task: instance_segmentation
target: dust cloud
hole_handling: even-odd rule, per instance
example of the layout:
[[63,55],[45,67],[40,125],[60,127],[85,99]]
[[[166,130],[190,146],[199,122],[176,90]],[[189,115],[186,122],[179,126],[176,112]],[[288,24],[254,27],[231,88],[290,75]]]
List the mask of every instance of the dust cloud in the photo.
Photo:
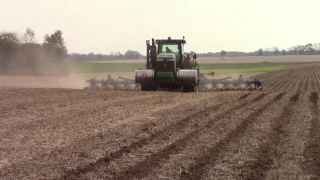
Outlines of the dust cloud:
[[7,87],[28,88],[59,88],[78,89],[82,89],[86,86],[86,82],[84,78],[78,77],[51,77],[31,76],[0,76],[0,87]]

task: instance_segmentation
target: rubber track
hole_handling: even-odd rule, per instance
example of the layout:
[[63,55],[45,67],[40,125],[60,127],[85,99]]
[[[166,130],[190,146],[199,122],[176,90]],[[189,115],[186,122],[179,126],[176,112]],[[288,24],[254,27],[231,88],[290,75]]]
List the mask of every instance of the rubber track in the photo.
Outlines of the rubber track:
[[140,179],[146,176],[154,169],[160,164],[170,158],[171,155],[174,154],[178,153],[187,147],[188,143],[189,142],[191,138],[196,138],[201,135],[201,132],[205,129],[209,129],[213,126],[223,117],[227,114],[231,113],[232,112],[243,108],[247,105],[256,102],[260,100],[268,94],[266,93],[262,93],[264,94],[261,94],[255,98],[250,102],[245,102],[238,105],[230,109],[226,112],[220,114],[213,119],[209,121],[206,125],[201,128],[198,128],[190,132],[182,138],[178,140],[161,150],[155,153],[148,157],[143,161],[139,162],[123,171],[119,172],[113,179],[117,180],[124,179]]
[[320,129],[319,119],[319,115],[318,104],[319,100],[318,93],[316,92],[311,92],[309,99],[312,116],[310,133],[309,136],[310,141],[309,141],[305,151],[304,154],[305,159],[307,159],[307,161],[303,163],[304,170],[310,174],[314,175],[318,179],[320,179],[320,133],[319,129]]
[[132,143],[130,145],[122,147],[118,150],[109,154],[106,154],[106,155],[95,162],[79,168],[69,171],[64,172],[61,179],[77,179],[82,174],[84,174],[91,171],[95,169],[96,167],[109,165],[111,161],[112,161],[119,158],[125,154],[129,153],[142,147],[147,144],[154,139],[158,137],[164,136],[178,128],[183,128],[187,126],[193,119],[193,118],[201,116],[201,117],[205,116],[211,112],[217,110],[220,106],[221,108],[222,104],[217,104],[211,106],[207,108],[180,120],[169,126],[152,134],[148,137]]
[[230,142],[235,140],[241,137],[245,134],[247,127],[256,120],[258,119],[265,109],[269,107],[272,104],[278,101],[284,96],[285,92],[279,94],[272,100],[258,109],[252,113],[239,125],[232,131],[230,132],[212,148],[208,149],[204,155],[200,156],[196,159],[194,164],[190,165],[188,169],[185,173],[182,173],[180,179],[202,179],[206,171],[206,167],[203,165],[214,165],[216,161],[217,161],[220,154],[222,152],[226,151]]
[[257,160],[247,168],[247,173],[240,175],[242,178],[260,180],[265,179],[268,172],[271,168],[274,162],[273,157],[276,157],[276,151],[286,132],[285,132],[284,128],[289,122],[293,114],[293,111],[292,106],[297,103],[299,99],[300,94],[299,92],[297,93],[291,97],[289,102],[283,109],[281,114],[278,118],[274,119],[272,126],[272,132],[268,135],[267,139],[268,139],[266,143],[262,144],[257,150],[258,153]]

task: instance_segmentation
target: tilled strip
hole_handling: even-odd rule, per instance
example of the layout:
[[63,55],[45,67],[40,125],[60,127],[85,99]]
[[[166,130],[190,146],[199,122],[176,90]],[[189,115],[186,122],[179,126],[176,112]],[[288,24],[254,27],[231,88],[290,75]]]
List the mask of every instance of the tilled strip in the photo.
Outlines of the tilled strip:
[[309,79],[310,74],[310,70],[308,69],[306,73],[305,83],[304,87],[304,91],[307,91],[309,87],[309,85],[310,77]]
[[320,78],[318,72],[319,68],[315,68],[314,73],[315,71],[316,80],[318,85],[318,89],[320,92]]
[[320,130],[319,115],[319,111],[318,106],[319,100],[318,93],[316,92],[311,92],[310,96],[309,97],[310,107],[312,115],[311,126],[310,130],[309,139],[310,139],[305,150],[304,155],[304,156],[306,160],[303,164],[304,170],[308,173],[312,175],[314,179],[320,179],[320,133],[319,128]]
[[301,94],[298,92],[291,97],[288,104],[283,108],[281,115],[277,118],[273,120],[273,124],[271,125],[272,129],[267,138],[268,139],[266,143],[260,145],[260,146],[257,150],[258,153],[256,161],[246,165],[243,169],[245,169],[240,177],[247,179],[254,179],[258,180],[261,179],[265,179],[268,172],[271,168],[275,160],[277,152],[277,148],[282,140],[286,133],[284,129],[289,122],[293,114],[293,105],[297,103]]
[[222,106],[222,104],[217,104],[210,106],[205,109],[184,118],[154,133],[149,136],[138,141],[123,147],[118,150],[106,155],[105,156],[94,163],[89,164],[85,166],[74,169],[76,170],[67,171],[63,174],[61,179],[70,179],[77,178],[82,174],[86,173],[95,169],[98,167],[102,166],[106,166],[112,162],[112,161],[121,157],[125,154],[127,154],[141,148],[149,143],[149,142],[158,137],[164,136],[178,128],[183,128],[187,127],[189,122],[190,122],[194,119],[193,118],[201,116],[205,116],[213,111],[217,110],[218,108]]
[[[269,72],[263,75],[266,75],[261,77],[261,78],[265,78],[266,80],[266,84],[269,86],[275,83],[275,80],[279,79],[279,77],[283,77],[283,75],[287,73],[287,72],[291,70],[279,70],[281,71],[273,72]],[[271,83],[270,85],[267,83]]]
[[175,154],[187,147],[189,141],[193,138],[198,138],[201,134],[201,132],[205,129],[209,129],[215,125],[218,121],[220,119],[226,114],[228,114],[234,111],[244,108],[246,105],[251,104],[260,100],[268,94],[262,93],[264,94],[261,94],[251,101],[242,103],[230,109],[223,113],[218,115],[213,119],[203,126],[204,127],[197,128],[189,133],[163,149],[155,153],[148,157],[143,161],[137,163],[133,166],[131,166],[125,170],[120,172],[116,174],[114,179],[131,179],[136,178],[140,179],[148,175],[153,170],[157,167],[157,164],[160,164],[168,159],[169,159],[172,154]]
[[302,89],[303,82],[304,76],[303,70],[301,73],[302,74],[300,78],[299,79],[300,82],[298,87],[298,91],[301,91]]
[[[271,89],[278,89],[279,87],[279,85],[283,84],[285,82],[289,79],[291,78],[292,74],[290,70],[282,74],[282,76],[281,76],[275,80],[274,80],[272,84],[268,86],[267,87]],[[292,72],[294,72],[293,70]],[[291,75],[288,75],[289,74]]]
[[257,110],[252,113],[240,124],[232,131],[230,132],[214,146],[206,151],[203,155],[201,155],[196,159],[194,164],[191,164],[186,172],[181,174],[180,180],[181,179],[202,179],[207,170],[205,165],[214,165],[217,160],[218,160],[221,153],[227,150],[228,146],[230,142],[243,136],[244,135],[249,124],[253,123],[259,116],[264,110],[272,104],[278,101],[283,97],[285,93],[280,93],[273,99],[266,104],[261,107]]
[[304,77],[303,75],[302,82],[302,83],[300,87],[299,86],[299,91],[302,91],[304,87],[305,89],[306,87],[307,80],[308,72],[304,67],[303,71]]
[[297,82],[293,80],[300,75],[298,71],[294,71],[294,73],[289,77],[291,78],[289,78],[284,82],[280,85],[279,84],[278,90],[284,90],[282,89],[289,90],[290,90],[290,86],[291,87],[295,85],[293,84]]
[[300,70],[297,70],[298,72],[297,76],[293,79],[289,80],[291,86],[288,86],[290,87],[286,89],[291,90],[297,85],[295,84],[298,84],[299,83],[297,91],[298,89],[299,91],[299,87],[302,86],[302,80],[301,80],[303,76],[303,74],[302,70],[298,69]]
[[[109,134],[105,135],[99,133],[99,134],[83,138],[81,141],[77,141],[73,143],[67,147],[63,147],[59,146],[58,148],[54,149],[50,149],[50,154],[43,154],[44,152],[39,153],[41,154],[37,154],[38,156],[33,157],[32,161],[38,162],[42,160],[40,159],[45,159],[50,160],[50,158],[53,159],[58,157],[60,161],[61,160],[65,161],[63,156],[59,156],[61,154],[65,155],[64,151],[67,149],[73,149],[85,143],[84,147],[85,146],[89,143],[85,144],[88,140],[91,144],[92,140],[94,143],[96,139],[100,139],[97,141],[101,141]],[[19,164],[6,167],[5,166],[6,171],[0,172],[3,176],[5,172],[6,176],[8,176],[11,174],[17,173],[12,170],[14,166],[22,167],[26,167],[24,168],[20,168],[18,172],[26,174],[30,173],[30,169],[28,169],[28,167],[30,162],[30,158],[29,161],[23,162]],[[197,103],[193,106],[199,106],[203,99],[201,98],[200,98],[196,100]],[[53,164],[52,167],[55,170],[60,169],[64,169],[63,166],[57,168],[53,166],[56,164]],[[38,164],[34,164],[34,166],[39,166],[44,163],[36,163]],[[190,108],[183,107],[179,109],[189,110],[188,109]],[[169,109],[164,110],[166,109],[161,108],[164,112],[168,110]],[[211,99],[212,100],[216,100],[215,96],[214,98]],[[210,103],[210,99],[205,100],[209,102]],[[106,155],[107,160],[109,155]],[[71,151],[77,151],[77,149],[73,150]],[[154,101],[150,101],[151,103],[153,102],[154,104]],[[128,115],[124,114],[122,115],[126,116]],[[154,121],[150,121],[151,124]],[[123,126],[122,126],[118,128],[123,128]],[[37,169],[40,171],[40,168]],[[163,108],[167,108],[166,106]],[[193,112],[193,110],[190,111]],[[78,168],[81,169],[81,168],[82,167]],[[130,127],[131,129],[131,124]],[[116,133],[118,132],[113,132]]]

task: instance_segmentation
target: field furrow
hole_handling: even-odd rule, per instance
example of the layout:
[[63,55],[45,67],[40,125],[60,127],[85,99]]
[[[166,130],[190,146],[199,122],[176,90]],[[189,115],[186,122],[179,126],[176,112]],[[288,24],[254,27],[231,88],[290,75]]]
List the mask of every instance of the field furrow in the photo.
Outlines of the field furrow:
[[320,134],[319,127],[320,129],[319,116],[319,100],[318,93],[316,92],[311,92],[309,98],[311,113],[312,116],[311,121],[309,137],[309,141],[306,147],[304,154],[305,159],[304,166],[304,170],[309,174],[312,179],[319,179],[320,177]]

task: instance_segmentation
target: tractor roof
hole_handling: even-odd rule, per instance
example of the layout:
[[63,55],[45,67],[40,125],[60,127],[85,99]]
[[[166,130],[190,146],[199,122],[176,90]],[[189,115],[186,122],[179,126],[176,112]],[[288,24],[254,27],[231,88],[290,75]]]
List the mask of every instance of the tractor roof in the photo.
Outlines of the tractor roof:
[[159,39],[155,40],[157,44],[158,43],[186,43],[185,39],[171,39],[170,37],[167,39]]

